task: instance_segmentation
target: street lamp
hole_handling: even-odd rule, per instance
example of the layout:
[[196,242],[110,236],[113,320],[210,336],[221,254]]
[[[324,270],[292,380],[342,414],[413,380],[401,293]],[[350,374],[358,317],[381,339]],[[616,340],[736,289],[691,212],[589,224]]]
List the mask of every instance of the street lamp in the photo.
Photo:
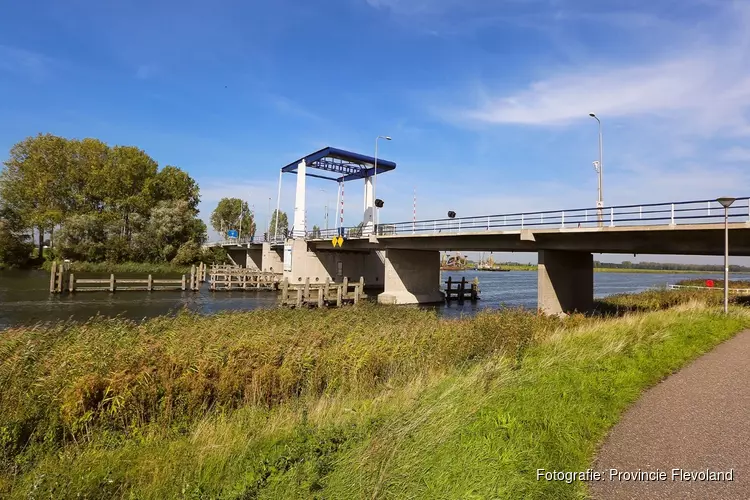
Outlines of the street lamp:
[[328,222],[329,218],[328,209],[328,205],[327,192],[325,189],[319,188],[319,192],[320,191],[325,194],[324,195],[325,202],[324,209],[325,210],[324,215],[325,225],[326,235],[328,232],[329,227]]
[[599,131],[599,156],[598,165],[595,167],[598,174],[598,198],[597,203],[598,221],[600,227],[603,222],[603,213],[602,215],[603,205],[602,178],[603,174],[602,147],[602,125],[600,119],[593,113],[589,113],[589,116],[597,120]]
[[[375,145],[374,170],[373,189],[373,199],[376,195],[377,170],[378,145],[378,139],[384,139],[389,141],[393,139],[389,136],[379,136],[376,138]],[[377,210],[376,215],[375,225],[377,226],[378,222],[377,217]]]
[[728,278],[729,272],[728,263],[729,249],[728,226],[728,209],[734,202],[736,198],[728,197],[722,197],[717,199],[717,202],[723,206],[725,210],[725,236],[724,269],[724,313],[728,315]]

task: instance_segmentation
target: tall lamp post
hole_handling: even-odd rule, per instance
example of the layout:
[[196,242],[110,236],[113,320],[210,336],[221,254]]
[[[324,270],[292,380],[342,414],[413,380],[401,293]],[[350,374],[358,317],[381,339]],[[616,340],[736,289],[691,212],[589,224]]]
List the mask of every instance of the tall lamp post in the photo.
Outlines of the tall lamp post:
[[[375,145],[374,170],[373,189],[373,199],[376,198],[377,169],[378,149],[378,139],[384,139],[389,141],[393,139],[389,136],[379,136],[376,138]],[[375,213],[375,225],[377,226],[378,222],[377,217],[377,210]]]
[[728,226],[728,209],[734,202],[736,198],[728,197],[717,198],[717,202],[723,206],[725,210],[725,237],[724,260],[724,313],[728,315],[728,282],[729,270],[728,263],[729,249]]
[[600,120],[595,113],[589,113],[589,116],[597,120],[599,131],[599,158],[598,163],[595,167],[598,174],[598,198],[597,202],[598,222],[599,226],[602,226],[603,220],[603,203],[602,180],[603,173],[602,146],[602,125]]
[[329,227],[328,221],[329,219],[328,205],[327,192],[325,189],[319,188],[319,192],[320,190],[324,195],[325,202],[324,209],[324,216],[326,235],[327,235]]

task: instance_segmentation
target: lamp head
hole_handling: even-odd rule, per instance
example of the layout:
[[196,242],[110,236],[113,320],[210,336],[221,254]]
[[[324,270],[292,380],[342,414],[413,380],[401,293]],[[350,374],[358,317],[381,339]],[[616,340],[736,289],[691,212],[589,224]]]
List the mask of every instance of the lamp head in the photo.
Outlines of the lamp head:
[[589,113],[589,116],[595,118],[596,118],[596,117],[595,113],[591,112],[593,113]]
[[719,203],[723,206],[723,207],[728,208],[733,204],[736,199],[731,197],[722,197],[715,200]]

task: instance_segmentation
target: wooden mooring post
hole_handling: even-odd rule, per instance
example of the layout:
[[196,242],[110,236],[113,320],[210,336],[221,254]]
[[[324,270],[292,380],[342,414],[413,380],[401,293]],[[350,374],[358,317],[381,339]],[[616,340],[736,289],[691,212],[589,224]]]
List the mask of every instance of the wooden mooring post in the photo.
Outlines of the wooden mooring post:
[[452,277],[448,277],[446,282],[445,297],[447,301],[456,300],[461,303],[468,298],[471,302],[475,302],[480,299],[478,295],[479,291],[478,287],[479,283],[478,278],[475,278],[472,283],[467,283],[465,276],[458,282],[452,280]]
[[316,307],[333,306],[340,307],[346,304],[358,304],[361,299],[365,298],[364,291],[364,277],[357,282],[350,284],[348,278],[344,278],[342,283],[332,283],[328,277],[323,283],[313,283],[307,278],[303,284],[291,285],[286,278],[281,283],[281,305],[293,307]]
[[58,263],[55,260],[52,264],[50,275],[50,293],[61,293],[68,289],[69,273],[69,266],[68,262]]

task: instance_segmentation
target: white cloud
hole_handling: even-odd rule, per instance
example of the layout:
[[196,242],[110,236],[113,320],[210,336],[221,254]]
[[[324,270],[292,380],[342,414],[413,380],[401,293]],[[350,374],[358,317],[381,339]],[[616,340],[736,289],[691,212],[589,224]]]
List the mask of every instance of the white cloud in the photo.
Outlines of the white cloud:
[[653,116],[678,120],[693,119],[698,130],[709,133],[728,128],[745,133],[749,131],[745,113],[750,104],[750,66],[744,65],[744,58],[726,57],[721,51],[707,52],[675,60],[666,60],[650,64],[628,67],[595,67],[583,68],[531,84],[527,89],[497,98],[489,98],[475,108],[460,113],[461,119],[498,124],[547,125],[562,125],[584,118],[589,111],[610,118]]
[[[552,73],[520,89],[492,90],[490,85],[482,84],[474,105],[451,109],[445,113],[451,119],[462,122],[548,126],[559,126],[583,119],[592,111],[608,118],[642,118],[646,116],[669,121],[685,132],[709,135],[721,131],[729,131],[738,135],[750,133],[750,125],[746,117],[750,104],[750,60],[746,31],[750,25],[745,7],[727,10],[706,24],[712,28],[685,41],[676,41],[680,47],[639,62],[589,62]],[[730,14],[737,14],[729,21]]]

